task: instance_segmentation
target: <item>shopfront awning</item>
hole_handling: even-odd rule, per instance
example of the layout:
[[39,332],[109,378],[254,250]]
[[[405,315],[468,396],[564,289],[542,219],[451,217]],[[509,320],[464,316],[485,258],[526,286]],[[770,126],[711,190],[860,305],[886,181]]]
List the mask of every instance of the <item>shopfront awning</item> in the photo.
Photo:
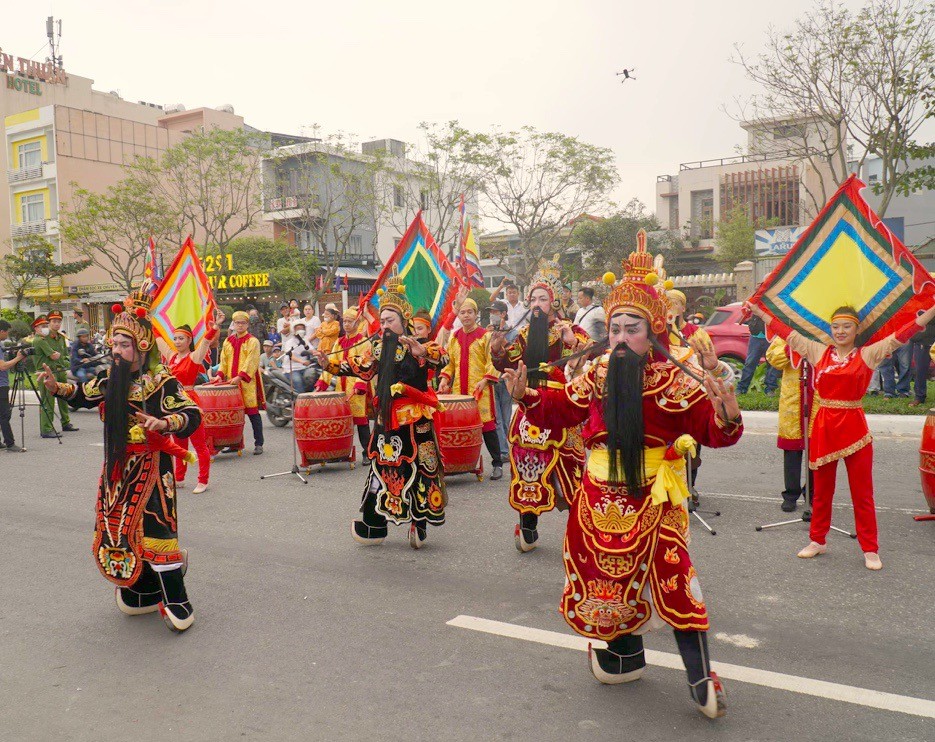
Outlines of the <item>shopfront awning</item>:
[[373,282],[379,277],[379,271],[372,268],[346,267],[341,267],[336,270],[335,276],[342,279],[346,276],[348,280],[364,280]]

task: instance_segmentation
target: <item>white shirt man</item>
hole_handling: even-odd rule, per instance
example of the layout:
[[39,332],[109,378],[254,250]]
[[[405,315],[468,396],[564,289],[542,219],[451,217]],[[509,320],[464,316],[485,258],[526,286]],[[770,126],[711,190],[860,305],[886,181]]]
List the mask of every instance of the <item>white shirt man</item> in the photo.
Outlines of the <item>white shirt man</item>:
[[589,287],[583,287],[578,294],[579,309],[574,318],[574,324],[579,325],[589,336],[595,342],[603,340],[606,335],[606,317],[602,306],[594,301],[594,291]]

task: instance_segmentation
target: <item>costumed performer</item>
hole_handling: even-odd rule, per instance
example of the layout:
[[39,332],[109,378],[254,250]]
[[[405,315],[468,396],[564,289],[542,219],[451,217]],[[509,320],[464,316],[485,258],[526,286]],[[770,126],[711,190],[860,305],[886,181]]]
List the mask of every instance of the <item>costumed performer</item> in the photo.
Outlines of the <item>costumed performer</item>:
[[448,394],[455,390],[460,394],[473,396],[477,401],[481,418],[483,438],[492,460],[491,480],[502,479],[502,456],[497,433],[497,422],[494,401],[494,388],[500,377],[499,372],[494,368],[490,351],[490,333],[477,324],[478,313],[476,301],[467,297],[461,303],[458,314],[461,325],[450,337],[447,348],[449,362],[439,373],[439,393]]
[[397,524],[409,523],[409,545],[415,549],[421,548],[427,537],[427,524],[438,526],[444,523],[446,498],[442,465],[432,417],[438,403],[436,394],[428,385],[428,372],[446,362],[440,348],[432,341],[421,342],[409,334],[413,311],[402,282],[394,275],[379,293],[381,334],[367,342],[370,346],[362,356],[350,355],[338,365],[319,351],[316,356],[323,369],[335,375],[356,377],[365,381],[376,380],[375,408],[377,416],[367,449],[370,465],[361,505],[362,518],[352,521],[352,537],[362,545],[382,544],[388,532],[387,521]]
[[[190,398],[200,406],[200,402],[194,389],[199,376],[206,374],[204,363],[210,349],[211,342],[218,333],[217,326],[212,322],[196,348],[194,344],[192,328],[186,324],[177,327],[173,335],[173,349],[160,337],[156,338],[157,345],[172,375],[179,381]],[[192,491],[194,495],[202,493],[208,488],[212,453],[208,445],[204,424],[202,422],[190,437],[173,436],[173,440],[184,450],[188,450],[189,440],[197,456],[198,468],[197,483]],[[176,489],[183,488],[187,469],[187,462],[183,459],[178,459],[175,466]]]
[[[327,391],[333,382],[336,390],[345,394],[350,406],[354,424],[357,430],[358,438],[365,460],[370,436],[370,429],[367,408],[371,402],[370,385],[362,379],[352,376],[334,376],[325,370],[315,386],[315,392]],[[329,361],[340,365],[349,362],[352,355],[358,357],[365,355],[365,346],[370,346],[362,331],[358,309],[347,309],[343,315],[342,321],[345,334],[339,338],[337,346],[331,353]]]
[[684,455],[698,442],[711,447],[731,446],[741,438],[741,413],[732,389],[719,379],[706,374],[683,349],[668,349],[665,293],[654,288],[656,279],[641,231],[638,247],[624,263],[624,276],[605,302],[610,349],[590,364],[585,373],[559,389],[528,387],[525,365],[505,372],[511,392],[531,424],[570,428],[583,422],[586,445],[590,452],[586,470],[573,499],[564,542],[565,587],[560,606],[563,617],[578,634],[608,642],[607,649],[589,647],[589,667],[601,683],[614,684],[638,680],[645,668],[642,634],[654,628],[672,626],[687,673],[690,693],[699,710],[710,718],[723,715],[726,707],[724,689],[710,667],[707,639],[708,617],[698,578],[687,548],[688,521]]
[[[529,422],[520,408],[513,416],[509,436],[509,450],[511,473],[509,503],[519,514],[519,522],[514,528],[514,544],[522,554],[537,547],[539,515],[557,508],[566,510],[582,473],[585,456],[580,430],[573,427],[566,429],[550,424],[539,426]],[[581,328],[559,318],[561,284],[555,266],[545,266],[533,277],[527,296],[529,323],[520,329],[515,340],[506,347],[504,333],[498,332],[492,335],[489,345],[496,370],[515,369],[521,361],[528,369],[529,384],[533,388],[562,388],[566,380],[564,364],[553,366],[546,371],[538,370],[541,363],[558,362],[587,347],[590,340]]]
[[935,314],[935,305],[891,335],[873,344],[861,347],[855,346],[860,322],[859,315],[853,307],[844,306],[835,311],[830,318],[832,345],[808,339],[768,314],[760,306],[744,303],[746,308],[768,325],[769,334],[781,336],[793,351],[806,359],[814,369],[814,397],[809,425],[809,467],[813,472],[812,515],[810,523],[810,543],[797,554],[802,558],[811,558],[826,553],[826,537],[831,525],[832,504],[838,460],[843,459],[846,466],[858,540],[867,569],[878,570],[883,567],[878,552],[878,538],[872,479],[873,457],[872,439],[862,405],[874,371],[886,357],[927,326]]
[[246,312],[238,311],[232,314],[232,331],[225,341],[220,354],[219,375],[220,379],[239,387],[245,405],[245,415],[249,418],[252,428],[254,443],[254,455],[263,454],[264,435],[260,410],[265,410],[265,395],[259,373],[259,358],[261,354],[261,348],[259,340],[248,332],[250,318]]
[[201,422],[201,412],[174,377],[157,360],[150,316],[152,284],[146,285],[113,308],[115,314],[106,340],[113,354],[113,366],[81,386],[58,382],[47,366],[39,376],[48,391],[74,407],[90,408],[100,406],[104,429],[105,462],[99,482],[93,550],[95,561],[103,576],[115,584],[116,605],[125,614],[138,615],[159,610],[170,630],[183,631],[191,626],[195,616],[183,582],[185,555],[179,547],[175,484],[172,463],[164,448],[174,446],[165,435],[191,436]]

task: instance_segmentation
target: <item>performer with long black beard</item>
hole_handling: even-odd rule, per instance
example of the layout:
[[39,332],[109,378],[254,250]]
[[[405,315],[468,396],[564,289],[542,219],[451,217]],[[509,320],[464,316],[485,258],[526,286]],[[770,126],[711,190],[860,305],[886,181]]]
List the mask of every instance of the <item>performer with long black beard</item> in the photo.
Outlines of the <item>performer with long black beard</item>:
[[352,521],[352,535],[360,544],[373,545],[382,543],[388,532],[387,521],[397,524],[409,523],[409,544],[414,549],[421,548],[427,537],[427,524],[438,526],[444,524],[446,497],[441,460],[432,418],[438,403],[436,394],[428,385],[428,372],[447,365],[447,357],[433,341],[421,342],[411,335],[412,308],[405,294],[405,287],[396,277],[389,279],[380,296],[381,335],[371,339],[366,353],[346,355],[339,365],[320,351],[316,355],[323,369],[335,375],[356,377],[367,382],[376,377],[375,404],[378,413],[367,451],[371,463],[361,505],[362,518]]
[[[563,429],[551,424],[531,425],[521,407],[513,417],[508,438],[511,473],[509,503],[519,514],[519,522],[514,529],[514,544],[522,554],[537,547],[539,515],[557,508],[565,511],[584,467],[584,448],[580,432],[577,428]],[[507,348],[503,331],[493,333],[489,344],[494,365],[497,370],[515,369],[520,362],[527,366],[529,383],[534,388],[561,389],[566,381],[565,366],[558,362],[587,346],[590,340],[581,328],[557,317],[562,287],[556,268],[547,266],[534,276],[527,297],[529,312],[529,324],[521,329],[514,342]],[[540,363],[557,362],[546,371],[539,371]]]
[[152,298],[146,285],[120,305],[114,305],[115,315],[106,341],[112,350],[113,367],[80,386],[56,381],[47,368],[39,375],[49,392],[65,400],[73,407],[100,407],[104,426],[105,462],[99,484],[93,550],[96,563],[104,577],[114,583],[117,606],[127,616],[160,611],[169,629],[181,632],[193,625],[194,613],[183,582],[185,554],[179,547],[173,464],[166,448],[174,447],[167,435],[190,436],[201,423],[201,412],[166,368],[159,365],[149,314]]
[[697,575],[687,549],[688,515],[686,510],[685,455],[698,442],[715,448],[736,444],[742,433],[742,420],[736,399],[728,384],[705,373],[685,349],[668,350],[665,294],[651,287],[657,282],[641,230],[638,248],[624,264],[625,276],[605,301],[610,350],[591,363],[585,372],[561,389],[529,388],[525,365],[505,372],[507,384],[530,424],[570,427],[584,423],[584,443],[590,451],[586,470],[572,502],[563,550],[567,581],[561,603],[563,618],[580,634],[609,642],[607,649],[589,647],[589,667],[599,682],[613,684],[638,680],[645,667],[642,633],[666,625],[672,626],[687,672],[691,695],[701,712],[712,718],[723,715],[726,707],[723,688],[710,666],[706,636],[709,622]]

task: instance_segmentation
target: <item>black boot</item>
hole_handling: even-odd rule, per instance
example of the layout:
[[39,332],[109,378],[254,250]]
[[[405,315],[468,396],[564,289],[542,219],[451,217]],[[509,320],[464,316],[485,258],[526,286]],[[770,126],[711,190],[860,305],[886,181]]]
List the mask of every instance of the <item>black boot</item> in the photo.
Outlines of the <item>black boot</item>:
[[605,684],[618,684],[635,681],[640,678],[645,667],[645,658],[642,637],[633,635],[623,635],[608,643],[607,649],[594,648],[589,644],[588,650],[589,664],[592,673],[596,679]]
[[520,523],[515,527],[514,538],[516,547],[522,554],[531,551],[536,548],[538,537],[537,527],[538,521],[538,515],[531,513],[520,513]]
[[162,597],[160,586],[155,573],[148,564],[144,564],[140,578],[132,586],[123,588],[119,587],[115,589],[115,598],[118,609],[126,615],[143,615],[157,611]]
[[412,548],[418,550],[423,546],[427,538],[427,532],[425,520],[419,520],[411,522],[409,534],[409,543]]
[[682,659],[687,671],[690,693],[700,712],[709,718],[717,718],[726,714],[726,695],[722,685],[716,674],[711,671],[706,635],[705,631],[689,631],[675,630],[674,633]]
[[161,587],[162,599],[159,609],[168,628],[176,632],[183,632],[191,626],[194,620],[194,611],[186,592],[181,567],[170,570],[156,573]]
[[372,479],[368,479],[367,489],[361,509],[362,518],[352,521],[352,537],[358,542],[365,545],[377,545],[382,543],[388,533],[387,522],[385,517],[376,512],[375,508],[376,500],[376,493],[372,491]]

